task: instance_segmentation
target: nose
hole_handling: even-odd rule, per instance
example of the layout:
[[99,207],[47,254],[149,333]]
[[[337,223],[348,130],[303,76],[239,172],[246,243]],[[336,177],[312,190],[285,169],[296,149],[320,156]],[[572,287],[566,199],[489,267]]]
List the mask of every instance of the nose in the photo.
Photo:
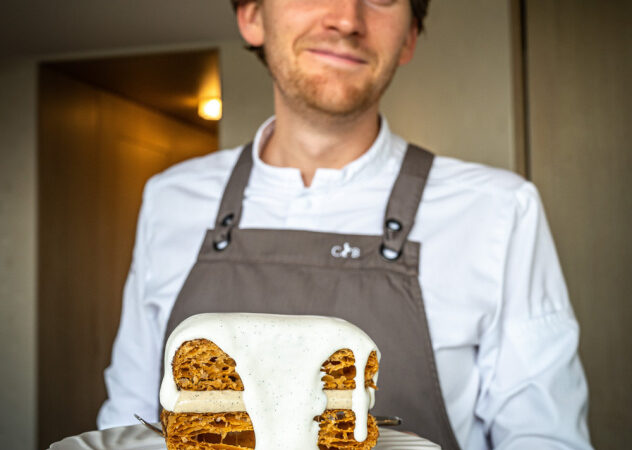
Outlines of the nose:
[[366,31],[365,14],[364,8],[365,8],[364,0],[330,0],[328,9],[325,15],[324,22],[324,26],[329,30],[336,31],[344,35],[364,35]]

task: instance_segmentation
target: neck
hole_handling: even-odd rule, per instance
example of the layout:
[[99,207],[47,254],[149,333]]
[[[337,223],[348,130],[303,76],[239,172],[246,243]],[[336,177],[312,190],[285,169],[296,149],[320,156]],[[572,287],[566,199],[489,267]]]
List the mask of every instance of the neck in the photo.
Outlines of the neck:
[[353,117],[333,117],[320,112],[308,111],[297,111],[286,104],[275,90],[275,125],[274,132],[261,152],[261,159],[268,164],[280,167],[294,167],[300,170],[305,186],[310,186],[317,168],[340,169],[366,152],[375,140],[379,131],[378,104]]

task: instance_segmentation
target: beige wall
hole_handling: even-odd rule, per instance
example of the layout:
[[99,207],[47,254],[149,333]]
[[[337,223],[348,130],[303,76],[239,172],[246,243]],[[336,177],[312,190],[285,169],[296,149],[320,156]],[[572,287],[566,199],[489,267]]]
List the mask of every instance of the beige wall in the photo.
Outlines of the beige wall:
[[223,117],[220,123],[219,137],[220,141],[220,148],[232,148],[243,144],[254,138],[254,134],[258,126],[273,113],[273,100],[271,79],[266,69],[257,59],[255,55],[245,50],[241,41],[218,43],[220,55],[220,65],[222,73],[222,92],[224,107]]
[[0,358],[2,368],[0,374],[0,442],[3,449],[35,449],[36,387],[36,172],[36,83],[34,63],[27,61],[8,61],[0,61]]
[[407,139],[424,146],[439,154],[485,163],[508,169],[516,169],[515,147],[514,107],[512,69],[511,2],[503,0],[489,0],[478,2],[463,0],[431,2],[425,33],[419,37],[415,58],[398,72],[382,103],[382,109],[393,130]]
[[567,280],[570,294],[581,328],[581,352],[590,388],[590,420],[595,448],[612,449],[629,448],[632,437],[632,369],[630,324],[632,320],[631,290],[632,242],[630,231],[632,227],[632,180],[629,173],[632,168],[632,129],[629,124],[632,113],[630,82],[632,71],[630,24],[632,20],[632,5],[628,0],[588,1],[561,0],[557,1],[535,0],[527,4],[529,31],[529,102],[531,110],[530,138],[532,143],[531,160],[533,180],[540,188]]

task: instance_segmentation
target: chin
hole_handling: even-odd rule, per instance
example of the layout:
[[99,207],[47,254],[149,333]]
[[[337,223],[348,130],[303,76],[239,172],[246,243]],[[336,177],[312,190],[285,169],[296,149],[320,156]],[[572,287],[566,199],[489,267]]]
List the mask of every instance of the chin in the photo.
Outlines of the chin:
[[303,92],[303,99],[305,104],[316,110],[340,117],[353,116],[368,109],[374,102],[371,89],[363,88],[349,88],[348,86],[343,88],[328,89],[321,86],[321,89],[308,89]]
[[294,68],[289,70],[271,70],[276,85],[288,101],[301,108],[338,118],[354,117],[369,109],[379,98],[381,85],[369,77],[355,78],[347,74],[330,71],[323,73],[319,70],[311,73]]
[[319,102],[315,102],[310,105],[313,109],[331,116],[340,117],[353,117],[365,111],[369,108],[370,104],[369,102]]

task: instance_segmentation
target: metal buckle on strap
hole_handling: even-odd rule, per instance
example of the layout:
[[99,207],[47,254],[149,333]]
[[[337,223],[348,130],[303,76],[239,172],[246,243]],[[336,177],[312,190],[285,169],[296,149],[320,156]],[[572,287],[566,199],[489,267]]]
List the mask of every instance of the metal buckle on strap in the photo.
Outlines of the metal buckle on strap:
[[385,223],[386,228],[393,231],[399,231],[402,229],[402,225],[398,220],[394,219],[387,219]]
[[229,213],[222,219],[221,224],[221,225],[225,227],[229,227],[233,224],[234,220],[234,215],[233,213]]
[[217,251],[222,251],[226,249],[229,245],[230,243],[230,239],[228,236],[227,238],[218,242],[213,241],[213,248]]
[[400,250],[399,252],[391,249],[382,244],[380,248],[380,252],[383,258],[387,260],[388,261],[394,261],[398,259],[401,255],[402,253]]
[[402,252],[393,249],[388,247],[386,243],[390,241],[396,240],[396,235],[401,231],[403,227],[400,221],[394,218],[390,218],[385,221],[385,231],[384,235],[383,242],[380,248],[380,252],[383,258],[389,261],[395,261],[400,257]]
[[233,213],[228,213],[219,223],[221,227],[221,231],[217,232],[213,241],[213,248],[217,251],[222,251],[226,249],[229,245],[231,241],[230,237],[230,233],[234,222],[234,217],[235,217]]

